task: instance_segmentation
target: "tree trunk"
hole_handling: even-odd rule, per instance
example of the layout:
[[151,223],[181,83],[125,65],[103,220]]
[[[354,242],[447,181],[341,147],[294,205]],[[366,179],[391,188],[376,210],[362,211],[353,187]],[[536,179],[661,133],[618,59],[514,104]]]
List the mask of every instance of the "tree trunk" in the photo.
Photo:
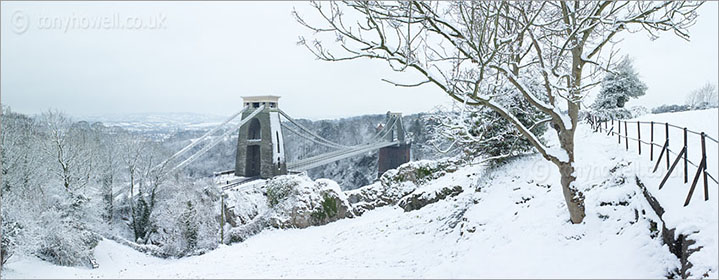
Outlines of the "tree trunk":
[[576,45],[572,50],[572,79],[568,81],[568,88],[570,88],[570,97],[567,101],[567,110],[571,123],[571,128],[567,128],[559,133],[560,145],[563,150],[565,150],[568,156],[568,162],[559,162],[558,166],[560,170],[562,190],[570,215],[570,219],[573,224],[577,224],[582,222],[585,216],[584,194],[573,184],[576,180],[574,164],[575,160],[574,153],[574,138],[578,123],[580,106],[579,97],[582,96],[580,92],[581,86],[583,66],[582,54],[585,41],[575,37],[578,35],[573,35],[572,42]]
[[113,179],[112,175],[108,174],[107,173],[103,179],[103,186],[102,190],[103,194],[104,208],[103,219],[110,225],[112,225],[113,215],[113,188],[112,190]]
[[560,172],[562,189],[565,200],[570,214],[570,219],[572,223],[577,224],[582,222],[585,216],[584,195],[574,184],[576,180],[574,164],[575,160],[574,153],[574,132],[576,131],[579,109],[579,105],[568,101],[568,113],[570,117],[572,125],[571,129],[562,130],[558,134],[560,141],[560,147],[568,154],[568,162],[556,162]]
[[583,193],[576,188],[573,183],[576,181],[576,177],[573,175],[574,171],[574,167],[572,166],[573,160],[569,164],[564,163],[559,166],[561,178],[561,184],[563,193],[570,215],[570,219],[573,224],[577,224],[582,222],[585,216],[584,196]]

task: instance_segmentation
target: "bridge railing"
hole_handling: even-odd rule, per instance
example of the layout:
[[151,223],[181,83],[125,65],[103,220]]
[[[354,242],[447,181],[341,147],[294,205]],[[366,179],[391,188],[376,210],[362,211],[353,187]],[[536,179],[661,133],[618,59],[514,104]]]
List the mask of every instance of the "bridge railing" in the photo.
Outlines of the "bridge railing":
[[[636,142],[636,151],[641,155],[643,145],[648,145],[650,161],[654,161],[655,146],[659,153],[657,160],[652,172],[656,172],[661,164],[664,157],[667,170],[659,186],[660,191],[680,161],[683,161],[684,184],[688,183],[690,173],[687,166],[691,165],[697,168],[683,206],[689,204],[700,177],[702,176],[704,197],[705,202],[709,199],[708,188],[708,179],[712,180],[715,184],[719,184],[716,177],[707,171],[707,141],[719,146],[719,141],[703,132],[698,132],[682,127],[668,123],[649,121],[608,120],[588,114],[587,120],[594,132],[605,133],[609,136],[617,136],[617,140],[620,145],[623,138],[626,151],[630,149],[630,141]],[[682,144],[678,153],[670,149],[670,129],[678,130],[681,137],[678,141]],[[700,151],[693,154],[700,156],[696,163],[691,160],[688,151]],[[664,137],[655,139],[655,128],[664,130]],[[689,133],[699,136],[699,141],[689,142],[688,137]],[[670,165],[670,154],[677,156]],[[645,132],[644,141],[642,137],[643,129]],[[646,133],[647,126],[649,133],[647,137]],[[630,133],[630,129],[635,132]],[[716,166],[716,162],[711,162]]]

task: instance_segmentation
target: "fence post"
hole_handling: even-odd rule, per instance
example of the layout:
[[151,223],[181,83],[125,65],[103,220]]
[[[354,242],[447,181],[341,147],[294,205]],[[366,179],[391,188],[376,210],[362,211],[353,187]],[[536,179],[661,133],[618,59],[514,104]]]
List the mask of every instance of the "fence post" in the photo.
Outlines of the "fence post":
[[593,124],[592,125],[595,133],[596,131],[597,133],[597,117],[595,116],[592,117],[593,121],[592,119]]
[[666,164],[668,170],[670,166],[669,161],[669,127],[668,123],[665,123],[665,133],[667,150],[666,157]]
[[708,189],[707,175],[706,168],[707,163],[706,162],[706,158],[705,137],[705,133],[701,131],[701,140],[702,156],[703,161],[704,159],[703,171],[702,169],[703,175],[704,189],[704,193],[705,201],[709,200]]
[[641,154],[641,138],[640,123],[641,122],[637,121],[637,125],[638,139],[638,152],[640,156]]
[[688,181],[688,159],[687,140],[687,129],[688,128],[684,127],[683,132],[684,144],[684,148],[686,152],[684,155],[684,183],[687,183]]
[[617,121],[618,125],[618,143],[621,144],[621,120],[619,120]]
[[653,149],[654,141],[653,143],[654,137],[654,123],[655,122],[651,121],[650,126],[651,126],[650,131],[650,161],[653,161]]
[[628,132],[627,121],[625,121],[624,124],[625,128],[624,133],[625,131],[625,145],[627,151],[629,146],[628,142],[629,142],[628,136]]
[[594,120],[595,131],[599,131],[600,126],[599,128],[598,116],[597,118],[595,115]]
[[[684,206],[686,207],[689,203],[691,199],[700,175],[703,174],[704,192],[705,201],[709,200],[708,193],[706,167],[707,161],[706,157],[705,140],[705,132],[700,133],[701,138],[702,150],[702,156],[699,164],[697,167],[697,171],[689,190],[689,192],[685,201]],[[685,153],[685,150],[681,151]]]
[[220,209],[221,213],[220,218],[220,244],[224,244],[224,227],[225,219],[224,215],[225,211],[224,197],[224,193],[221,192],[221,205]]

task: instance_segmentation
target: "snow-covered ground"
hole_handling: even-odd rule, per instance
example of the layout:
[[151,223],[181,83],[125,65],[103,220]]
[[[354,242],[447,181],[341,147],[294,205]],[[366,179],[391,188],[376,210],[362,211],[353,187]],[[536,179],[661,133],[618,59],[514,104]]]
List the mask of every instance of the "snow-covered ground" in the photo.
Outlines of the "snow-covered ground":
[[[672,113],[653,114],[645,115],[633,120],[637,121],[650,122],[650,121],[667,123],[681,127],[685,127],[689,130],[706,133],[709,137],[719,140],[719,127],[717,124],[717,118],[719,118],[719,109],[714,108],[710,109]],[[707,168],[714,177],[719,179],[717,171],[719,169],[718,160],[719,144],[707,138],[705,142],[705,146],[707,155]],[[698,134],[687,133],[688,159],[698,166],[701,158],[701,138]],[[678,153],[684,145],[682,129],[674,127],[669,127],[670,148],[674,153]],[[662,146],[665,139],[665,129],[664,125],[655,124],[654,133],[654,142]],[[641,132],[642,140],[649,142],[651,133],[651,126],[647,124],[641,124]],[[628,125],[628,137],[637,138],[637,130],[636,123],[629,122]],[[649,156],[648,145],[643,145],[643,154],[647,159]],[[635,141],[630,141],[630,150],[636,151],[637,147]],[[654,157],[658,156],[660,148],[656,147]],[[683,166],[677,166],[677,168],[681,167],[683,173]],[[672,159],[677,155],[672,154]]]
[[[679,262],[653,229],[652,221],[659,222],[635,182],[634,175],[638,176],[667,209],[664,219],[682,233],[699,232],[691,235],[704,247],[689,258],[695,265],[692,272],[707,272],[710,278],[718,278],[717,208],[719,191],[716,185],[710,186],[710,201],[704,201],[697,191],[690,207],[681,207],[688,188],[681,176],[673,176],[665,188],[657,190],[659,176],[651,172],[652,164],[645,155],[639,156],[632,149],[628,152],[611,137],[590,131],[584,124],[577,131],[577,160],[578,184],[584,190],[587,216],[583,224],[573,225],[569,223],[556,168],[538,156],[524,157],[493,171],[481,166],[467,166],[424,185],[421,190],[459,185],[464,189],[461,194],[407,213],[397,206],[388,206],[369,211],[362,216],[304,229],[267,230],[238,244],[224,246],[200,256],[166,260],[145,255],[112,241],[103,240],[94,252],[100,267],[96,269],[55,266],[32,257],[14,257],[7,262],[2,278],[229,278],[300,277],[439,278],[527,278],[663,278],[679,266]],[[716,109],[713,116],[701,125],[716,127]]]

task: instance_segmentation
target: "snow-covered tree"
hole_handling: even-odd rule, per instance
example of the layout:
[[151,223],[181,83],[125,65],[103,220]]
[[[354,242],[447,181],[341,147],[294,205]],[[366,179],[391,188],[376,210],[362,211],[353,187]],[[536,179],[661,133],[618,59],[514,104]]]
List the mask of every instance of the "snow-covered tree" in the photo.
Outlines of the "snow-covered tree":
[[102,197],[103,218],[108,224],[112,225],[114,208],[113,205],[115,195],[114,191],[118,180],[121,165],[120,162],[119,146],[120,142],[118,138],[121,134],[121,131],[109,128],[98,122],[91,125],[91,129],[90,133],[92,146],[97,151],[93,158],[96,166],[95,178],[100,186],[100,194]]
[[714,107],[717,107],[719,103],[719,98],[716,86],[710,83],[708,83],[698,89],[694,90],[690,93],[688,95],[686,99],[686,103],[690,108],[690,110],[703,109]]
[[158,194],[156,207],[151,217],[154,230],[148,238],[148,244],[160,246],[163,253],[172,256],[181,256],[193,254],[199,251],[215,248],[219,242],[219,213],[220,191],[215,188],[209,180],[203,179],[199,180],[181,180],[174,182],[166,183]]
[[[452,149],[459,149],[463,158],[470,160],[477,158],[497,164],[511,157],[527,153],[533,149],[531,143],[519,133],[513,125],[496,112],[487,107],[465,106],[461,104],[459,109],[452,112],[440,110],[431,116],[429,123],[431,124],[434,137],[430,141],[438,151],[452,154]],[[495,100],[506,108],[536,135],[541,136],[546,130],[547,116],[527,103],[519,93],[508,87],[500,90],[504,90],[504,94],[498,94]],[[540,84],[531,84],[537,88]]]
[[[645,30],[655,38],[658,31],[672,31],[683,38],[688,38],[687,28],[693,23],[699,3],[687,2],[620,2],[606,1],[538,2],[470,1],[439,2],[411,1],[385,2],[346,1],[342,2],[313,2],[316,13],[302,17],[295,12],[298,22],[315,33],[313,40],[300,39],[299,44],[307,47],[317,58],[328,61],[341,61],[362,58],[370,58],[386,62],[391,69],[398,71],[412,70],[423,78],[417,83],[393,83],[398,86],[415,86],[431,84],[460,103],[488,107],[514,126],[541,155],[559,168],[564,196],[572,223],[581,223],[584,217],[584,196],[579,186],[575,185],[574,158],[574,136],[579,118],[580,105],[590,88],[598,84],[601,76],[612,64],[611,55],[602,55],[604,49],[618,33],[628,29],[632,31]],[[559,146],[549,148],[507,108],[495,101],[497,89],[506,85],[514,87],[530,105],[548,116],[559,140]],[[540,77],[543,86],[538,92],[527,87],[527,77]]]
[[647,86],[640,79],[632,64],[632,61],[629,57],[625,57],[612,72],[607,72],[601,83],[601,88],[599,94],[592,107],[601,118],[608,119],[624,119],[633,117],[631,112],[625,108],[625,104],[632,98],[637,98],[646,94]]
[[[152,250],[167,256],[180,256],[216,246],[218,229],[216,210],[219,198],[211,184],[201,180],[196,184],[204,188],[193,188],[194,181],[176,173],[175,182],[169,182],[166,174],[151,168],[167,157],[167,150],[158,142],[116,127],[106,127],[99,123],[75,122],[63,113],[51,111],[34,118],[13,112],[4,106],[0,134],[0,157],[2,176],[1,192],[2,212],[0,263],[16,254],[33,255],[56,264],[87,266],[100,235],[156,245],[160,247]],[[182,224],[177,221],[187,209],[186,201],[191,201],[194,208],[190,226],[198,230],[191,243],[193,250],[187,247],[187,223]],[[122,219],[127,226],[112,228],[107,226]]]
[[186,250],[191,251],[197,248],[198,242],[198,230],[197,211],[191,200],[186,202],[187,207],[180,218],[180,222],[182,227],[182,234],[186,242],[187,246]]
[[89,136],[87,133],[89,128],[86,122],[72,123],[71,119],[66,115],[56,111],[50,111],[43,113],[40,117],[40,125],[43,126],[42,131],[45,135],[42,147],[47,158],[53,158],[54,164],[50,167],[56,177],[60,179],[66,190],[71,192],[79,190],[83,188],[89,183],[94,170],[92,162],[93,150],[89,148]]
[[649,108],[648,110],[645,106],[637,105],[629,108],[629,112],[631,113],[631,117],[634,118],[636,118],[645,115],[649,113]]

